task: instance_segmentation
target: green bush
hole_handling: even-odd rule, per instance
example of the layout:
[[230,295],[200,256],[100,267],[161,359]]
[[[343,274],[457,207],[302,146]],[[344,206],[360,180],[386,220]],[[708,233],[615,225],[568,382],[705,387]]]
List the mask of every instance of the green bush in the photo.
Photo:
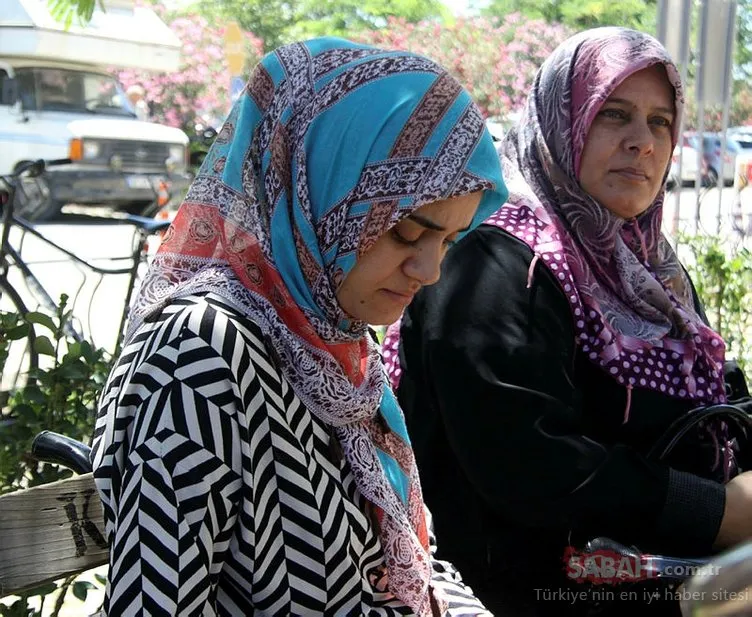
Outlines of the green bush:
[[[39,356],[39,367],[30,370],[24,385],[10,393],[0,416],[0,495],[14,491],[64,479],[72,475],[71,471],[57,466],[38,462],[30,455],[33,438],[42,431],[51,430],[87,443],[93,432],[98,397],[111,367],[111,360],[103,349],[96,349],[87,341],[79,342],[65,334],[67,325],[71,324],[72,313],[67,308],[67,296],[63,295],[54,317],[37,312],[20,315],[13,313],[0,313],[0,370],[4,370],[10,343],[28,336],[33,328],[33,346]],[[29,606],[29,598],[40,596],[42,608],[48,595],[60,590],[51,615],[57,615],[63,604],[67,591],[71,589],[75,597],[84,601],[92,583],[71,577],[57,584],[51,583],[26,593],[9,606],[0,604],[0,617],[39,617],[42,612]]]
[[681,244],[688,250],[690,259],[686,260],[688,269],[704,307],[710,324],[723,338],[727,344],[727,357],[735,359],[743,370],[747,367],[752,368],[752,281],[752,252],[745,248],[734,250],[720,237],[716,236],[701,235],[699,236],[685,236],[680,239]]

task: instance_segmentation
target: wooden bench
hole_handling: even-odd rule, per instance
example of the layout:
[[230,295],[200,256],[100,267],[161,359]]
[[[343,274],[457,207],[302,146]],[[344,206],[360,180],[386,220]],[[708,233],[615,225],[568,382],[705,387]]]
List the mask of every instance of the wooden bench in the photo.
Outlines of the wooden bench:
[[57,482],[0,496],[0,597],[21,593],[45,583],[66,577],[108,563],[108,547],[105,538],[102,506],[95,487],[92,474],[88,473]]

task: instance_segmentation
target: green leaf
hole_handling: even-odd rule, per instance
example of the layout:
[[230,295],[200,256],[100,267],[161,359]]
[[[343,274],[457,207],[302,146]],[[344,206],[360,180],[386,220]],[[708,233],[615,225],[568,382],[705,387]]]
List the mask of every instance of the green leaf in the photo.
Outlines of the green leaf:
[[81,343],[76,341],[69,343],[68,347],[68,351],[65,358],[72,359],[77,359],[82,356],[82,352]]
[[107,578],[104,576],[98,573],[97,572],[94,576],[97,581],[102,585],[106,585],[107,583]]
[[24,403],[24,404],[15,405],[12,409],[12,413],[21,420],[22,420],[25,425],[36,420],[37,415],[35,412],[33,407],[29,405]]
[[87,581],[76,581],[72,586],[73,595],[82,602],[85,602],[89,589],[95,589],[95,586],[91,583]]
[[29,386],[24,389],[24,395],[26,400],[32,403],[36,403],[42,405],[47,402],[47,396],[38,388],[33,386]]
[[75,361],[67,363],[61,366],[59,374],[62,377],[72,380],[79,380],[89,378],[89,370],[85,364],[79,360],[75,360]]
[[5,335],[8,340],[19,340],[29,335],[30,329],[30,324],[21,324],[6,331]]
[[48,337],[44,336],[40,336],[35,339],[34,344],[34,349],[38,354],[42,355],[55,356],[55,349],[51,341]]
[[93,362],[95,358],[95,353],[91,345],[88,341],[85,340],[80,343],[81,349],[81,354],[85,360],[89,363]]
[[47,595],[56,591],[58,587],[53,583],[47,583],[31,590],[23,594],[30,597],[43,595]]
[[53,320],[49,315],[39,312],[31,312],[26,314],[26,318],[29,322],[38,324],[43,326],[49,330],[54,334],[57,330],[57,326]]

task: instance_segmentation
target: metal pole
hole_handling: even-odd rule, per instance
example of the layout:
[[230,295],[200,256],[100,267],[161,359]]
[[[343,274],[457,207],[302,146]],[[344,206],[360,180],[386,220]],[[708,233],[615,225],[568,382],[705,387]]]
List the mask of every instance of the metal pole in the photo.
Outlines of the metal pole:
[[697,166],[695,184],[695,196],[696,200],[693,230],[694,235],[698,235],[700,219],[700,196],[702,180],[702,168],[704,145],[704,81],[703,76],[705,57],[705,51],[707,35],[707,24],[709,5],[707,0],[701,0],[699,40],[696,71],[698,124],[697,133]]
[[[680,76],[683,88],[686,88],[687,83],[690,41],[691,4],[692,0],[684,0],[682,13],[681,28],[680,57],[677,59],[680,64]],[[683,128],[683,119],[682,124],[678,128],[679,143],[677,184],[675,198],[675,206],[673,227],[675,236],[677,238],[680,224],[680,215],[681,197],[683,185],[683,151],[684,147]],[[678,238],[675,242],[675,249],[678,244]],[[666,0],[662,0],[665,4]]]
[[666,46],[667,25],[668,17],[668,0],[659,0],[658,4],[657,25],[657,39]]
[[[720,165],[722,169],[719,174],[718,183],[718,189],[719,193],[716,232],[719,236],[721,231],[723,189],[725,184],[725,158],[727,154],[727,133],[729,120],[731,97],[731,79],[733,60],[733,55],[735,36],[735,21],[737,4],[736,0],[729,0],[729,13],[724,71],[724,102],[722,120],[721,150],[722,156],[722,161]],[[734,162],[734,174],[736,174],[736,165]]]

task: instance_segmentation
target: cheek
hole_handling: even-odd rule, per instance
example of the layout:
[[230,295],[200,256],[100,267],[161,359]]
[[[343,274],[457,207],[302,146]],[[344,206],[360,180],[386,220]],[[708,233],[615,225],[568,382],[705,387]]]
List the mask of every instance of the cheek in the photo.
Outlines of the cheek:
[[356,293],[362,300],[382,287],[385,283],[392,279],[401,266],[401,251],[385,242],[377,242],[366,254],[361,257],[356,266],[351,272],[342,288],[347,289],[349,294]]

